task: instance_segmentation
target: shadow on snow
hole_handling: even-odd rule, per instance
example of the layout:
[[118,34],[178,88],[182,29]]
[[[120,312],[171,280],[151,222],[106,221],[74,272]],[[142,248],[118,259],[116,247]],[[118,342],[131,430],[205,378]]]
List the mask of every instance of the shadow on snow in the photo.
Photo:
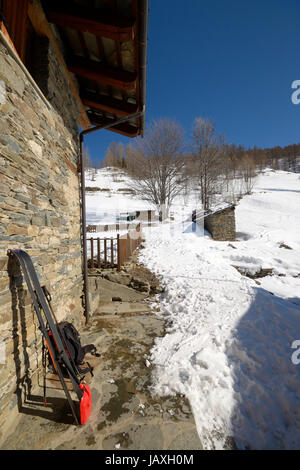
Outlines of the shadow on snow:
[[300,307],[289,301],[273,295],[261,288],[255,288],[255,297],[249,309],[236,326],[233,341],[226,349],[227,359],[232,371],[235,406],[231,415],[231,423],[233,435],[238,447],[242,449],[297,449],[300,445],[300,365],[292,363],[292,355],[294,351],[291,346],[294,340],[300,340]]

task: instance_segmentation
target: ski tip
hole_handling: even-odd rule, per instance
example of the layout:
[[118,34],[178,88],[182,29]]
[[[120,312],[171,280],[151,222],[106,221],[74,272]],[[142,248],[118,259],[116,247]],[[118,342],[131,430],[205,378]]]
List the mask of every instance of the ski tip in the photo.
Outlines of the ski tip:
[[7,251],[7,255],[10,256],[15,255],[15,254],[24,252],[24,250],[18,249],[8,249]]

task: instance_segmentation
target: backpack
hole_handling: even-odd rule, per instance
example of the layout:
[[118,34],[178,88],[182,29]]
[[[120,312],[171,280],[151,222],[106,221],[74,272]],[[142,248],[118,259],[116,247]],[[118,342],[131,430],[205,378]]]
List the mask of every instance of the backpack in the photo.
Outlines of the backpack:
[[96,347],[92,344],[84,346],[81,345],[80,336],[73,324],[65,321],[58,323],[58,330],[61,336],[63,343],[65,346],[68,354],[76,366],[82,365],[85,355],[89,352],[94,355],[97,355]]
[[[92,368],[88,362],[88,368],[84,369],[80,369],[79,366],[83,364],[84,357],[89,352],[95,356],[99,357],[101,355],[97,353],[96,347],[92,343],[82,347],[79,333],[72,323],[64,321],[57,324],[57,328],[62,341],[68,355],[72,363],[81,375],[90,372],[93,376],[93,366]],[[51,331],[49,331],[49,336],[52,337]]]

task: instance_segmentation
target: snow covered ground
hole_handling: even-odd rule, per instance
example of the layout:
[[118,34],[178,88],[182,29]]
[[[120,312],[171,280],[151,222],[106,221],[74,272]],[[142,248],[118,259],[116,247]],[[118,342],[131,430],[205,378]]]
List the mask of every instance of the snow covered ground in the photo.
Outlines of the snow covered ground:
[[152,209],[148,202],[140,200],[129,193],[130,190],[128,182],[128,176],[120,170],[109,168],[105,168],[98,171],[93,182],[91,175],[86,174],[86,187],[97,187],[101,191],[87,192],[86,196],[87,216],[87,223],[92,225],[101,224],[115,224],[117,217],[124,213],[139,210],[145,210]]
[[[178,199],[172,209],[175,220],[157,227],[145,228],[146,248],[141,252],[140,260],[160,277],[166,291],[157,298],[160,303],[160,315],[167,320],[168,329],[165,337],[157,339],[150,359],[155,365],[154,392],[161,394],[180,393],[187,396],[191,404],[200,437],[206,449],[223,448],[226,437],[233,436],[239,449],[300,449],[300,364],[295,363],[300,356],[292,346],[300,338],[300,183],[299,174],[267,170],[258,178],[252,195],[244,197],[236,208],[237,242],[215,242],[203,231],[194,232],[189,216],[196,203],[191,196],[189,200]],[[112,194],[109,207],[114,207],[113,199],[118,199],[118,209],[126,206],[133,210],[145,202]],[[88,219],[91,220],[96,206],[107,207],[102,192],[87,201]],[[262,268],[273,269],[273,275],[253,280],[239,273],[235,266],[252,275]]]

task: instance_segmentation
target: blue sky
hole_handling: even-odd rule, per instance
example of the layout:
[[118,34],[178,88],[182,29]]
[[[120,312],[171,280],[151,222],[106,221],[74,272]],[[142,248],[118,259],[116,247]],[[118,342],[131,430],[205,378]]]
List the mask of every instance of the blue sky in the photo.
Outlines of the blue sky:
[[[212,119],[215,123],[217,131],[226,135],[227,141],[242,145],[267,147],[300,142],[300,105],[294,105],[291,100],[292,90],[291,85],[294,80],[300,80],[300,1],[296,0],[150,0],[149,19],[146,116],[146,127],[153,119],[168,117],[179,122],[185,130],[187,141],[190,136],[193,120],[199,116]],[[109,131],[103,130],[85,138],[85,142],[89,149],[92,159],[96,162],[104,158],[107,147],[113,141],[128,143],[132,140]]]

